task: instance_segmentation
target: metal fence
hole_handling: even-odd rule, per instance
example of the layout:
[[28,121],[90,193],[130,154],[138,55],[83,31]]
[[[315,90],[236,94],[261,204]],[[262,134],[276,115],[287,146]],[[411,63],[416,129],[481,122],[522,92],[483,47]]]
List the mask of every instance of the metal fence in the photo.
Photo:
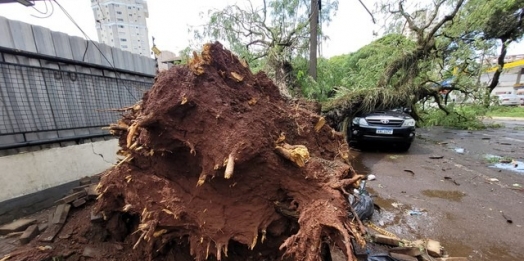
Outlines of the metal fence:
[[66,136],[72,137],[95,133],[104,134],[100,128],[114,122],[120,117],[118,113],[107,110],[133,105],[152,84],[153,78],[128,75],[123,76],[113,72],[92,69],[97,73],[84,73],[76,71],[46,68],[25,65],[0,62],[0,149],[9,148],[32,141],[51,141]]

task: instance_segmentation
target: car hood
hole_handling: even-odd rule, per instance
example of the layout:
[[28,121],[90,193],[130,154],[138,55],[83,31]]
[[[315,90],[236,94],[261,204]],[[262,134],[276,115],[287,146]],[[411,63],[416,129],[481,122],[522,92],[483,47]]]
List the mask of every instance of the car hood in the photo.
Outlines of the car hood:
[[366,114],[361,116],[364,117],[385,117],[396,117],[404,119],[407,118],[411,118],[411,116],[407,114],[402,112],[390,111],[379,111],[370,113]]

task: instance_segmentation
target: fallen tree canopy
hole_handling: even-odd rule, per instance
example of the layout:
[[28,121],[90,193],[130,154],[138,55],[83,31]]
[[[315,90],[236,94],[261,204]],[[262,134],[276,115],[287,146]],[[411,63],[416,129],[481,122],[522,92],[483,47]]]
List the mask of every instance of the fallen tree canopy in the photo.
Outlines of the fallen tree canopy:
[[327,122],[330,126],[335,127],[342,123],[345,118],[354,116],[358,113],[367,113],[378,110],[386,110],[396,108],[404,107],[413,109],[411,115],[418,121],[420,118],[414,104],[428,96],[433,97],[444,112],[448,113],[447,109],[441,105],[440,101],[441,97],[437,88],[432,88],[429,85],[410,88],[400,88],[402,89],[386,88],[362,89],[349,92],[335,99],[324,102],[321,111]]
[[[351,208],[346,197],[364,176],[356,174],[349,164],[350,154],[342,135],[328,126],[323,118],[307,109],[305,105],[284,100],[278,89],[264,73],[253,75],[247,65],[217,43],[205,45],[201,55],[195,55],[187,66],[178,66],[158,75],[153,86],[144,96],[142,102],[125,109],[122,119],[109,127],[119,137],[120,155],[124,157],[117,165],[104,173],[97,189],[100,194],[94,206],[94,213],[100,213],[106,219],[101,234],[99,226],[93,225],[87,230],[78,227],[85,226],[84,215],[75,215],[64,229],[74,231],[74,237],[67,240],[67,249],[75,249],[74,241],[95,246],[102,241],[123,243],[125,252],[110,256],[121,260],[321,260],[322,244],[336,246],[346,254],[348,260],[354,260],[351,241],[364,245],[363,234],[366,230],[358,219],[350,218]],[[60,253],[58,246],[49,255]],[[87,236],[104,234],[109,236]]]

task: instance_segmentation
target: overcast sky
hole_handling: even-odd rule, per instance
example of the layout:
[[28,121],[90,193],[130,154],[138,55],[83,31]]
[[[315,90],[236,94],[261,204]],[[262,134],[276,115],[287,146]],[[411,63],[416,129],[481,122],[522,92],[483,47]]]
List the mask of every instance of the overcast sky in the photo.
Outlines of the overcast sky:
[[[214,8],[222,8],[228,4],[242,2],[242,0],[148,0],[149,16],[147,23],[150,38],[154,35],[156,45],[162,50],[168,50],[176,52],[188,46],[192,37],[188,30],[188,25],[200,25],[206,22],[200,19],[199,13]],[[322,55],[326,57],[352,52],[374,40],[373,30],[378,31],[378,26],[373,24],[370,17],[357,0],[339,0],[339,9],[331,24],[324,29],[330,39],[322,43]],[[53,14],[48,18],[39,19],[34,16],[44,16],[33,8],[14,3],[12,4],[0,4],[0,16],[46,27],[54,31],[59,31],[69,34],[83,37],[82,33],[74,25],[56,6]],[[90,0],[57,0],[70,14],[91,39],[98,41]],[[509,54],[517,54],[524,53],[524,43],[510,45]],[[42,12],[46,11],[46,4],[42,1],[36,1],[35,8]],[[373,0],[365,0],[369,8],[373,8]],[[52,11],[50,5],[47,3],[48,11]]]

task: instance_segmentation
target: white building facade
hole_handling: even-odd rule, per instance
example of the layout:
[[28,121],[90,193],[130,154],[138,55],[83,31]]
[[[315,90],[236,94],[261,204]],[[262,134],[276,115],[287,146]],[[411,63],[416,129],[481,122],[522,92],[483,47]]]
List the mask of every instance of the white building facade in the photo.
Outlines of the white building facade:
[[130,52],[146,56],[150,56],[150,52],[148,32],[146,20],[149,17],[147,3],[145,0],[91,0],[91,5],[95,19],[98,34],[99,42]]

